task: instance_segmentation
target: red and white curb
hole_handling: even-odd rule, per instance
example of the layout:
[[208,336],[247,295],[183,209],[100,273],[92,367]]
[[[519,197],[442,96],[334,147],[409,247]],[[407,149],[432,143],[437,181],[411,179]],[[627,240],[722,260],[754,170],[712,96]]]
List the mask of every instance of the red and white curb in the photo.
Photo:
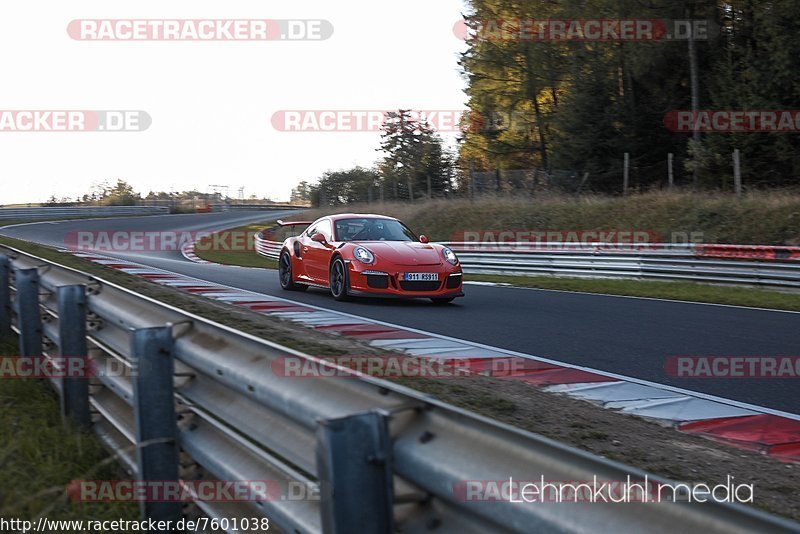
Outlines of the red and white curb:
[[180,251],[182,255],[185,259],[194,263],[200,264],[213,265],[223,267],[235,267],[245,269],[263,269],[260,267],[248,267],[219,263],[203,259],[196,254],[196,241],[187,241],[181,246]]
[[195,250],[195,241],[186,241],[181,247],[181,253],[186,259],[195,263],[204,264],[213,264],[215,263],[203,259],[196,255]]
[[254,312],[283,318],[317,330],[362,340],[376,347],[425,358],[470,359],[469,369],[490,376],[493,368],[506,370],[495,375],[499,379],[515,380],[550,392],[564,394],[612,409],[658,422],[686,433],[698,435],[739,447],[761,452],[784,462],[800,463],[800,415],[787,413],[623,376],[564,363],[369,319],[285,299],[230,287],[143,265],[89,253],[74,253],[80,257],[167,286],[246,308]]

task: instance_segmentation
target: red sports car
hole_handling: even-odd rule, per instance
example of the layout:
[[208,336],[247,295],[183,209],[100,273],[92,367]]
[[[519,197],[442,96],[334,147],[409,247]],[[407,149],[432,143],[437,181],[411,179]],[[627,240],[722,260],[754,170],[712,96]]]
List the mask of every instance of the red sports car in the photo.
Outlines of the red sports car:
[[283,244],[279,261],[279,275],[281,287],[286,290],[305,290],[309,286],[329,288],[335,299],[344,300],[352,296],[384,296],[406,298],[430,298],[435,304],[445,304],[462,295],[462,270],[455,252],[444,246],[429,243],[425,236],[416,237],[412,231],[399,220],[385,216],[366,214],[342,214],[320,218],[313,222],[277,222],[282,226],[309,226],[302,234],[286,239]]

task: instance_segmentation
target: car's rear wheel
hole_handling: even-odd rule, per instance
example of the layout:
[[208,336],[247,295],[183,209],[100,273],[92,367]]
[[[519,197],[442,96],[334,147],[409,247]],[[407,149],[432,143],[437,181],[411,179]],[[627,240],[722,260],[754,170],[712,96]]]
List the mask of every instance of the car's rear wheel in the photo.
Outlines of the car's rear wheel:
[[279,279],[282,289],[296,291],[306,291],[307,286],[294,282],[293,278],[291,257],[288,251],[284,250],[281,254],[279,261]]
[[431,301],[432,301],[434,305],[443,305],[451,303],[451,302],[456,298],[453,297],[449,298],[432,298]]
[[341,301],[348,300],[348,285],[347,270],[343,260],[340,258],[336,258],[332,264],[330,270],[330,289],[331,293],[335,299]]

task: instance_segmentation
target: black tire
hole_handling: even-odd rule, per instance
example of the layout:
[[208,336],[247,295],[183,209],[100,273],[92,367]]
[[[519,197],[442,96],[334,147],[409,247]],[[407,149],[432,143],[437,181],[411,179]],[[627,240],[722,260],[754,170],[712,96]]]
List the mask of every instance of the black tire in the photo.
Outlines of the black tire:
[[450,297],[452,298],[431,298],[431,302],[432,301],[434,305],[445,305],[451,303],[454,299],[455,301],[455,297]]
[[305,291],[308,286],[294,282],[292,272],[292,264],[290,255],[288,251],[284,250],[281,254],[279,261],[279,281],[282,289],[290,291]]
[[349,299],[348,292],[349,283],[347,269],[344,261],[340,258],[336,258],[331,265],[329,277],[331,295],[338,301],[345,301]]

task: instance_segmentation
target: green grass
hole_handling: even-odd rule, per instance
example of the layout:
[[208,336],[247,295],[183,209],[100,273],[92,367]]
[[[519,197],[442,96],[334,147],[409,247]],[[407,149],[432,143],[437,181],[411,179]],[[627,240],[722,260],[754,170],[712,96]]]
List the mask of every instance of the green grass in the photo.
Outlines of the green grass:
[[621,197],[594,195],[483,196],[471,201],[467,199],[420,201],[412,203],[382,203],[347,205],[305,211],[294,218],[311,219],[335,212],[378,213],[396,217],[404,221],[418,234],[424,234],[435,241],[450,241],[453,235],[463,231],[600,230],[625,230],[648,231],[660,235],[662,240],[671,241],[673,232],[700,233],[702,242],[713,243],[775,245],[800,245],[800,192],[783,190],[771,192],[751,192],[738,201],[733,195],[718,193],[693,193],[689,191],[662,192],[658,191]]
[[[138,506],[134,503],[109,502],[105,503],[83,503],[70,501],[65,495],[65,487],[71,480],[113,480],[130,478],[109,455],[95,435],[83,432],[61,421],[58,395],[43,379],[0,379],[0,465],[3,475],[0,479],[0,516],[7,518],[31,519],[43,516],[49,519],[90,519],[107,520],[124,519],[133,520],[138,518]],[[0,354],[5,357],[18,354],[15,339],[0,340]]]
[[11,226],[13,225],[38,223],[56,221],[64,221],[78,219],[82,219],[97,218],[95,217],[55,217],[53,218],[31,219],[0,219],[0,227]]
[[468,280],[505,283],[521,287],[615,295],[657,298],[683,301],[732,305],[795,311],[800,311],[800,295],[756,288],[734,287],[687,282],[672,282],[625,280],[593,279],[550,277],[490,275],[470,274],[464,277]]
[[[241,242],[240,237],[244,233],[246,246],[242,247],[227,247],[215,245],[213,238],[205,238],[198,241],[195,248],[195,254],[205,260],[217,263],[247,267],[253,267],[269,269],[277,269],[277,261],[257,254],[253,248],[253,239],[256,232],[273,225],[274,221],[250,224],[219,232],[218,242],[233,243],[229,236],[237,235],[237,242]],[[238,250],[230,250],[236,248]]]
[[33,222],[37,222],[37,221],[26,219],[0,219],[0,227],[9,226],[19,224],[29,223]]

